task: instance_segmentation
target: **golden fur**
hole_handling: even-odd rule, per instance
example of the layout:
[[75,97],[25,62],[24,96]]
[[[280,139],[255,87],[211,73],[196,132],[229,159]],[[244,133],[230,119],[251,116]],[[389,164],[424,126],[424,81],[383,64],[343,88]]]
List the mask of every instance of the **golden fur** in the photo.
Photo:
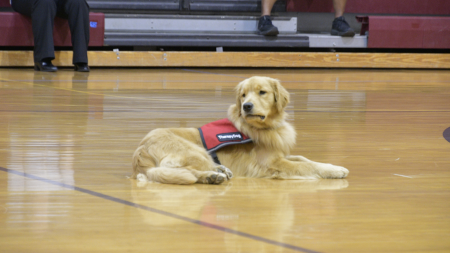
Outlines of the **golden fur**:
[[[256,76],[245,80],[238,84],[236,88],[236,104],[230,106],[228,112],[228,118],[238,130],[252,139],[253,143],[226,146],[216,152],[222,165],[215,164],[210,156],[203,146],[198,129],[192,128],[154,129],[142,140],[133,156],[133,173],[132,178],[137,178],[142,181],[148,180],[156,182],[174,184],[189,184],[200,183],[219,184],[235,176],[282,179],[307,179],[330,178],[345,178],[349,172],[346,168],[329,164],[314,162],[303,157],[290,155],[290,150],[295,146],[296,133],[293,127],[285,120],[287,115],[284,109],[289,102],[289,94],[277,79]],[[252,105],[252,110],[244,109],[244,105]]]

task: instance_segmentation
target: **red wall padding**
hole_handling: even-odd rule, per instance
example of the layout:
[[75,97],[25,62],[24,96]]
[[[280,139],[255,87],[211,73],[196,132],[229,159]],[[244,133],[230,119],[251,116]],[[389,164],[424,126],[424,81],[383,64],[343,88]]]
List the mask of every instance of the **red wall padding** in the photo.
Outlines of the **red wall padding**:
[[[0,46],[34,46],[31,23],[31,19],[16,12],[0,12]],[[89,46],[104,46],[104,31],[105,27],[104,22],[105,18],[103,13],[90,13],[89,18],[91,23],[90,32],[90,39]],[[60,18],[55,18],[54,37],[54,46],[71,46],[71,38],[70,31],[67,20]]]
[[[450,0],[348,0],[346,6],[346,13],[356,13],[379,14],[399,14],[422,15],[450,15]],[[287,0],[287,12],[334,12],[332,0]]]
[[369,25],[368,48],[412,48],[443,49],[450,48],[450,17],[416,17],[394,16],[369,16]]
[[0,0],[0,7],[11,7],[10,2],[9,0]]

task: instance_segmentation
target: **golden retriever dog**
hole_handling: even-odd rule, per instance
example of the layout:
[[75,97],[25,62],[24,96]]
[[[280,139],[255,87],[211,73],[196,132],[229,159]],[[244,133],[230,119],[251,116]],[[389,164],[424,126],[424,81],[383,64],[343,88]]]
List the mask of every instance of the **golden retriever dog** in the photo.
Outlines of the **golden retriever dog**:
[[214,162],[210,152],[205,149],[199,129],[193,128],[179,128],[155,129],[148,133],[139,145],[132,158],[133,173],[132,177],[141,181],[149,180],[155,182],[171,184],[192,184],[196,183],[211,184],[220,184],[234,176],[260,178],[285,179],[296,179],[345,178],[349,172],[345,167],[311,161],[303,156],[290,155],[290,150],[294,147],[296,140],[296,133],[292,125],[286,121],[287,114],[284,110],[289,102],[289,94],[278,80],[267,77],[254,76],[239,83],[235,89],[236,93],[236,104],[231,105],[228,110],[228,118],[237,130],[252,140],[250,142],[226,146],[216,151],[220,165]]

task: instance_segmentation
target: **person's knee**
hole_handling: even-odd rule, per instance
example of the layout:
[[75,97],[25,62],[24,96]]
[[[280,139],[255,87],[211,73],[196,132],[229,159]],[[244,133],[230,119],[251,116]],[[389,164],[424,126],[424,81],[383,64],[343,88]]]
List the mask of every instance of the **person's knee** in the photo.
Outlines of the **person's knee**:
[[80,8],[88,10],[89,9],[86,0],[67,0],[66,3],[67,4],[71,6],[72,7]]
[[34,5],[35,9],[37,7],[48,7],[55,8],[56,10],[57,5],[55,0],[36,0],[34,1]]

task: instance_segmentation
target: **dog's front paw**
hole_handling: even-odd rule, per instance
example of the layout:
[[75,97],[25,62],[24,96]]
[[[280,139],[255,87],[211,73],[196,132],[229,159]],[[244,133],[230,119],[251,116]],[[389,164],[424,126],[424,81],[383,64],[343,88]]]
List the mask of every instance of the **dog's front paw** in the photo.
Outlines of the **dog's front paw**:
[[226,175],[228,180],[230,180],[233,176],[233,175],[232,171],[223,165],[221,165],[216,167],[218,172],[220,172]]
[[220,184],[224,182],[226,179],[227,177],[228,176],[222,173],[213,172],[212,174],[206,177],[207,183],[210,184]]
[[339,179],[344,178],[349,174],[349,170],[341,166],[335,166],[337,165],[319,163],[319,168],[318,170],[319,174],[322,178],[331,179]]

